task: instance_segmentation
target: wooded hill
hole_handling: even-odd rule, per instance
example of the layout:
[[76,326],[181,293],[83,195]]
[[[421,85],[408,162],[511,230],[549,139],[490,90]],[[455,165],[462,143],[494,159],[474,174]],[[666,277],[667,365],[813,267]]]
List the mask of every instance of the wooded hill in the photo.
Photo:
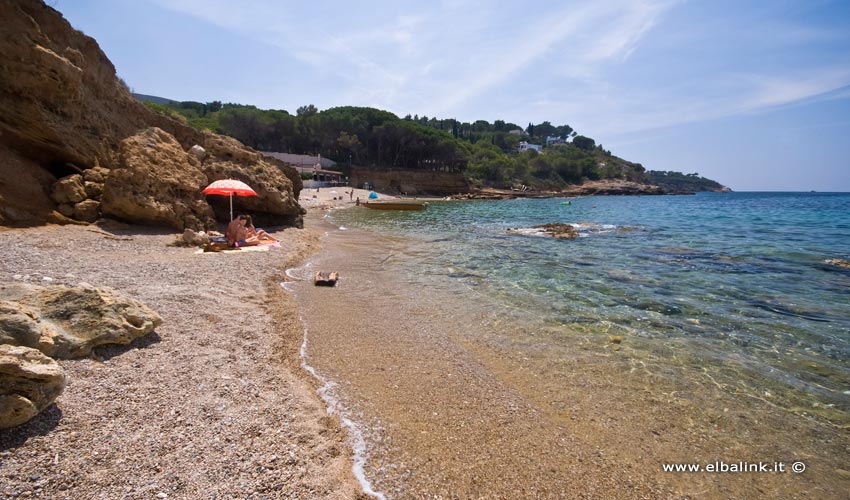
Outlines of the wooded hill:
[[697,173],[684,174],[680,172],[670,171],[648,171],[646,174],[647,179],[650,183],[658,185],[665,189],[665,191],[681,193],[682,192],[703,192],[708,191],[713,192],[726,191],[729,189],[717,182],[701,176]]
[[[336,107],[320,111],[313,105],[301,106],[294,115],[282,110],[262,110],[253,106],[218,102],[170,102],[164,105],[146,101],[152,110],[177,118],[192,126],[228,135],[257,150],[319,155],[336,161],[339,169],[346,173],[350,165],[384,168],[461,172],[476,186],[507,188],[523,185],[542,190],[555,190],[587,180],[618,179],[640,182],[648,182],[644,166],[614,156],[591,138],[577,134],[569,125],[555,126],[548,122],[530,124],[525,128],[498,119],[493,123],[481,120],[470,123],[456,120],[412,116],[401,118],[389,112],[367,107]],[[558,138],[561,143],[544,148],[540,153],[533,150],[517,152],[520,141],[545,145],[547,137]]]

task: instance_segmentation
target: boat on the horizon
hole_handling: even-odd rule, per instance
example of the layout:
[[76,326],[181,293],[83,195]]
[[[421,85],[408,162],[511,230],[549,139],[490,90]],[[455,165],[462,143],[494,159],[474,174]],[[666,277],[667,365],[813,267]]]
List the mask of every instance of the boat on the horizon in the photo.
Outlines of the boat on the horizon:
[[395,200],[391,201],[382,201],[378,202],[374,201],[368,202],[360,202],[360,205],[371,209],[388,210],[405,210],[418,211],[425,210],[427,204],[423,202],[409,201],[402,201]]

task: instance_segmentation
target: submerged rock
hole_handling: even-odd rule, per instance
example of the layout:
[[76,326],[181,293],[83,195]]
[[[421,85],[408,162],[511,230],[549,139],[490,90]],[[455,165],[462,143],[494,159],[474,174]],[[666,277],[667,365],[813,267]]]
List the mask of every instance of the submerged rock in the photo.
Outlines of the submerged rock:
[[67,287],[60,285],[44,287],[15,283],[0,287],[0,344],[22,345],[36,349],[53,358],[67,359],[87,356],[95,346],[106,344],[126,344],[153,331],[162,321],[159,315],[140,302],[123,296],[109,288],[97,288],[89,286]]
[[51,404],[63,392],[65,385],[65,374],[58,363],[37,350],[24,346],[0,345],[0,428],[9,428],[25,423]]
[[826,264],[847,269],[850,269],[850,261],[842,259],[829,259],[825,260]]
[[509,233],[533,236],[549,236],[558,239],[571,239],[578,238],[580,234],[573,225],[562,223],[550,223],[529,228],[508,229]]

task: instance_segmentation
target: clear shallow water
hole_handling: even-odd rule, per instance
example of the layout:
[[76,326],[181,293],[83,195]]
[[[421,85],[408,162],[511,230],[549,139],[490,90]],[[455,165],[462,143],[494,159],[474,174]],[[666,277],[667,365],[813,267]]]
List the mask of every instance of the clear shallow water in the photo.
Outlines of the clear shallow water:
[[[694,196],[578,198],[566,207],[561,199],[431,203],[425,212],[400,212],[359,209],[333,211],[331,220],[338,225],[400,236],[410,242],[408,249],[385,262],[423,290],[434,287],[491,309],[494,314],[520,325],[547,330],[567,344],[576,335],[621,335],[656,364],[689,364],[699,368],[714,367],[721,384],[774,398],[778,404],[820,414],[829,419],[845,423],[850,412],[850,271],[825,264],[826,258],[850,259],[850,194],[792,193],[707,193]],[[590,223],[580,229],[584,237],[567,241],[510,233],[506,230],[551,222]]]

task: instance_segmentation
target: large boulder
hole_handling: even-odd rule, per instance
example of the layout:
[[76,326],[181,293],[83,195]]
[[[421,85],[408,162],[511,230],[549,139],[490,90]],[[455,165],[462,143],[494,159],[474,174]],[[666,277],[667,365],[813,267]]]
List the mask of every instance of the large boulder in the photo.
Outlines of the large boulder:
[[80,174],[75,174],[61,178],[54,183],[51,188],[51,198],[58,204],[77,203],[85,200],[87,196],[84,183],[83,178]]
[[122,141],[119,148],[118,163],[109,173],[104,184],[101,207],[102,213],[131,221],[157,225],[166,225],[179,230],[211,227],[214,223],[212,210],[206,202],[201,191],[207,184],[207,178],[201,170],[197,158],[187,153],[172,135],[156,127],[152,127]]
[[79,221],[94,222],[100,217],[100,202],[91,199],[87,199],[74,205],[73,217]]
[[0,428],[14,427],[27,421],[54,402],[63,391],[65,386],[65,375],[59,364],[39,351],[28,347],[4,344],[0,346]]
[[[218,180],[232,178],[244,182],[257,192],[257,197],[233,197],[233,211],[251,213],[256,224],[269,225],[301,225],[304,211],[298,203],[297,197],[301,187],[300,178],[294,169],[273,163],[266,157],[229,137],[209,133],[205,137],[205,147],[207,155],[201,167],[210,183]],[[206,198],[214,209],[219,220],[224,221],[229,220],[229,201],[227,197],[211,195]],[[293,171],[298,179],[297,186],[286,170],[287,168]]]
[[140,302],[123,296],[109,288],[97,288],[87,285],[68,287],[60,285],[44,287],[16,283],[0,286],[0,344],[20,345],[34,348],[51,357],[65,359],[87,356],[95,346],[106,344],[126,344],[153,331],[163,321],[156,313]]

